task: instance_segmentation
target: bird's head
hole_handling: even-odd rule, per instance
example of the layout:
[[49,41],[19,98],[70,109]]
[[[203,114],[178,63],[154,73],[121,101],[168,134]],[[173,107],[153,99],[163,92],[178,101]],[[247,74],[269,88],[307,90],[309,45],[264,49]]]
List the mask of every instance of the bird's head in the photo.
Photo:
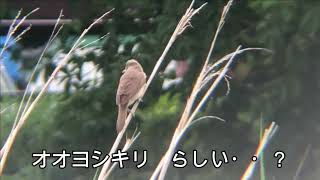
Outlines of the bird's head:
[[143,68],[142,67],[137,60],[133,59],[131,59],[126,62],[125,70],[124,68],[123,73],[128,69],[130,68],[134,68],[135,69],[143,72]]

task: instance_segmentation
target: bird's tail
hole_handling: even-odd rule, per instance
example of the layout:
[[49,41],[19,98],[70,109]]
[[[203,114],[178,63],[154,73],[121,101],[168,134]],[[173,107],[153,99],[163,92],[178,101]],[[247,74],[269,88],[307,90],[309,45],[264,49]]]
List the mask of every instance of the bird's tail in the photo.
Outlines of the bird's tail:
[[118,111],[117,126],[116,124],[117,133],[119,133],[123,128],[125,124],[125,122],[127,115],[127,106],[119,106]]

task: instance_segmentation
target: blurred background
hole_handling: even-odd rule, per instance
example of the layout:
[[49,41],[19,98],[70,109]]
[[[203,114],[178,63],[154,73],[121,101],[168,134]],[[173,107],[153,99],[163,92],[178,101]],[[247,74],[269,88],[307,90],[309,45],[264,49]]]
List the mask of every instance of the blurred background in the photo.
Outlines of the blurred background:
[[[19,42],[13,43],[3,54],[0,61],[1,67],[1,85],[0,98],[1,112],[1,148],[11,128],[30,75],[51,33],[56,20],[62,8],[64,28],[45,54],[36,75],[31,84],[32,88],[40,89],[58,63],[70,49],[78,36],[93,20],[112,8],[116,9],[86,35],[86,42],[92,42],[109,33],[107,37],[75,52],[70,61],[50,86],[47,95],[43,98],[18,136],[8,161],[2,180],[72,179],[76,180],[93,179],[96,169],[90,168],[71,168],[69,160],[65,170],[49,165],[44,169],[32,166],[32,153],[41,153],[43,148],[50,152],[60,152],[65,148],[67,152],[99,149],[107,154],[116,136],[115,125],[117,113],[115,98],[117,85],[126,61],[132,58],[138,59],[148,76],[170,37],[178,21],[191,1],[173,0],[54,0],[40,1],[0,0],[0,47],[3,47],[9,27],[21,7],[23,16],[38,6],[40,9],[29,17],[20,31],[32,24],[31,30],[27,32]],[[229,180],[238,179],[246,168],[258,144],[260,123],[263,119],[264,127],[274,120],[280,127],[265,151],[264,158],[267,179],[293,179],[316,180],[320,175],[320,110],[320,50],[320,2],[313,0],[300,1],[296,0],[277,1],[269,0],[243,0],[234,2],[218,40],[212,58],[212,62],[235,50],[239,44],[245,47],[264,47],[272,50],[273,54],[257,51],[248,52],[238,57],[228,75],[232,77],[230,94],[226,95],[227,85],[223,81],[210,100],[202,110],[201,115],[214,115],[223,118],[227,122],[205,120],[193,127],[184,138],[178,148],[186,152],[189,164],[184,169],[170,168],[166,179],[224,179]],[[192,19],[192,26],[176,42],[166,58],[145,96],[129,128],[129,133],[138,128],[142,134],[130,150],[148,150],[148,163],[142,168],[138,170],[133,162],[127,162],[124,169],[116,169],[110,179],[148,179],[168,146],[193,84],[203,63],[226,1],[209,1],[205,8]],[[237,155],[238,160],[224,165],[220,168],[214,168],[210,160],[212,150],[225,151],[231,156]],[[192,152],[196,148],[200,157],[209,159],[209,163],[203,168],[195,168],[192,164]],[[282,168],[277,168],[277,160],[272,154],[281,149],[286,155]],[[253,179],[260,179],[259,169],[256,169]],[[195,4],[196,8],[207,1],[197,0]]]

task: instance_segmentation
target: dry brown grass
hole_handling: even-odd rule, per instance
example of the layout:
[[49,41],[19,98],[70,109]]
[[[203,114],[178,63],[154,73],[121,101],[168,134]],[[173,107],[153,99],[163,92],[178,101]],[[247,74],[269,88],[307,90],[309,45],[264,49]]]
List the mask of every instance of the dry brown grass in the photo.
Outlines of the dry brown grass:
[[[112,9],[101,16],[86,28],[75,42],[70,50],[65,57],[61,60],[37,95],[34,100],[31,101],[34,90],[32,90],[31,94],[23,110],[22,109],[22,105],[24,102],[24,98],[26,95],[26,91],[25,93],[18,112],[17,115],[17,119],[14,124],[12,130],[7,139],[1,151],[2,155],[0,166],[0,176],[2,175],[8,156],[11,150],[17,136],[28,119],[31,113],[42,98],[45,94],[50,84],[54,79],[59,71],[67,64],[73,52],[84,42],[83,38],[92,27],[96,24],[102,19],[113,11]],[[57,26],[62,16],[61,12],[50,38],[43,52],[38,61],[38,64],[41,59],[46,49],[57,35],[61,29],[61,27],[56,31]],[[30,84],[31,79],[28,83]],[[19,25],[22,22],[20,21]],[[13,28],[14,30],[17,28]],[[34,70],[36,70],[36,66],[35,68]]]

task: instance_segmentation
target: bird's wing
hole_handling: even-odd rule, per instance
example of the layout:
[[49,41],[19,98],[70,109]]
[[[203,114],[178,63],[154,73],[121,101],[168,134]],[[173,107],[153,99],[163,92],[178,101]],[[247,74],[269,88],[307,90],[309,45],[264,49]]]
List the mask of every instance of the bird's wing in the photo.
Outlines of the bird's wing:
[[130,99],[134,97],[144,85],[146,81],[146,77],[144,73],[142,72],[133,71],[127,70],[122,76],[120,79],[120,80],[117,92],[116,100],[116,104],[119,105],[125,105],[129,103]]

